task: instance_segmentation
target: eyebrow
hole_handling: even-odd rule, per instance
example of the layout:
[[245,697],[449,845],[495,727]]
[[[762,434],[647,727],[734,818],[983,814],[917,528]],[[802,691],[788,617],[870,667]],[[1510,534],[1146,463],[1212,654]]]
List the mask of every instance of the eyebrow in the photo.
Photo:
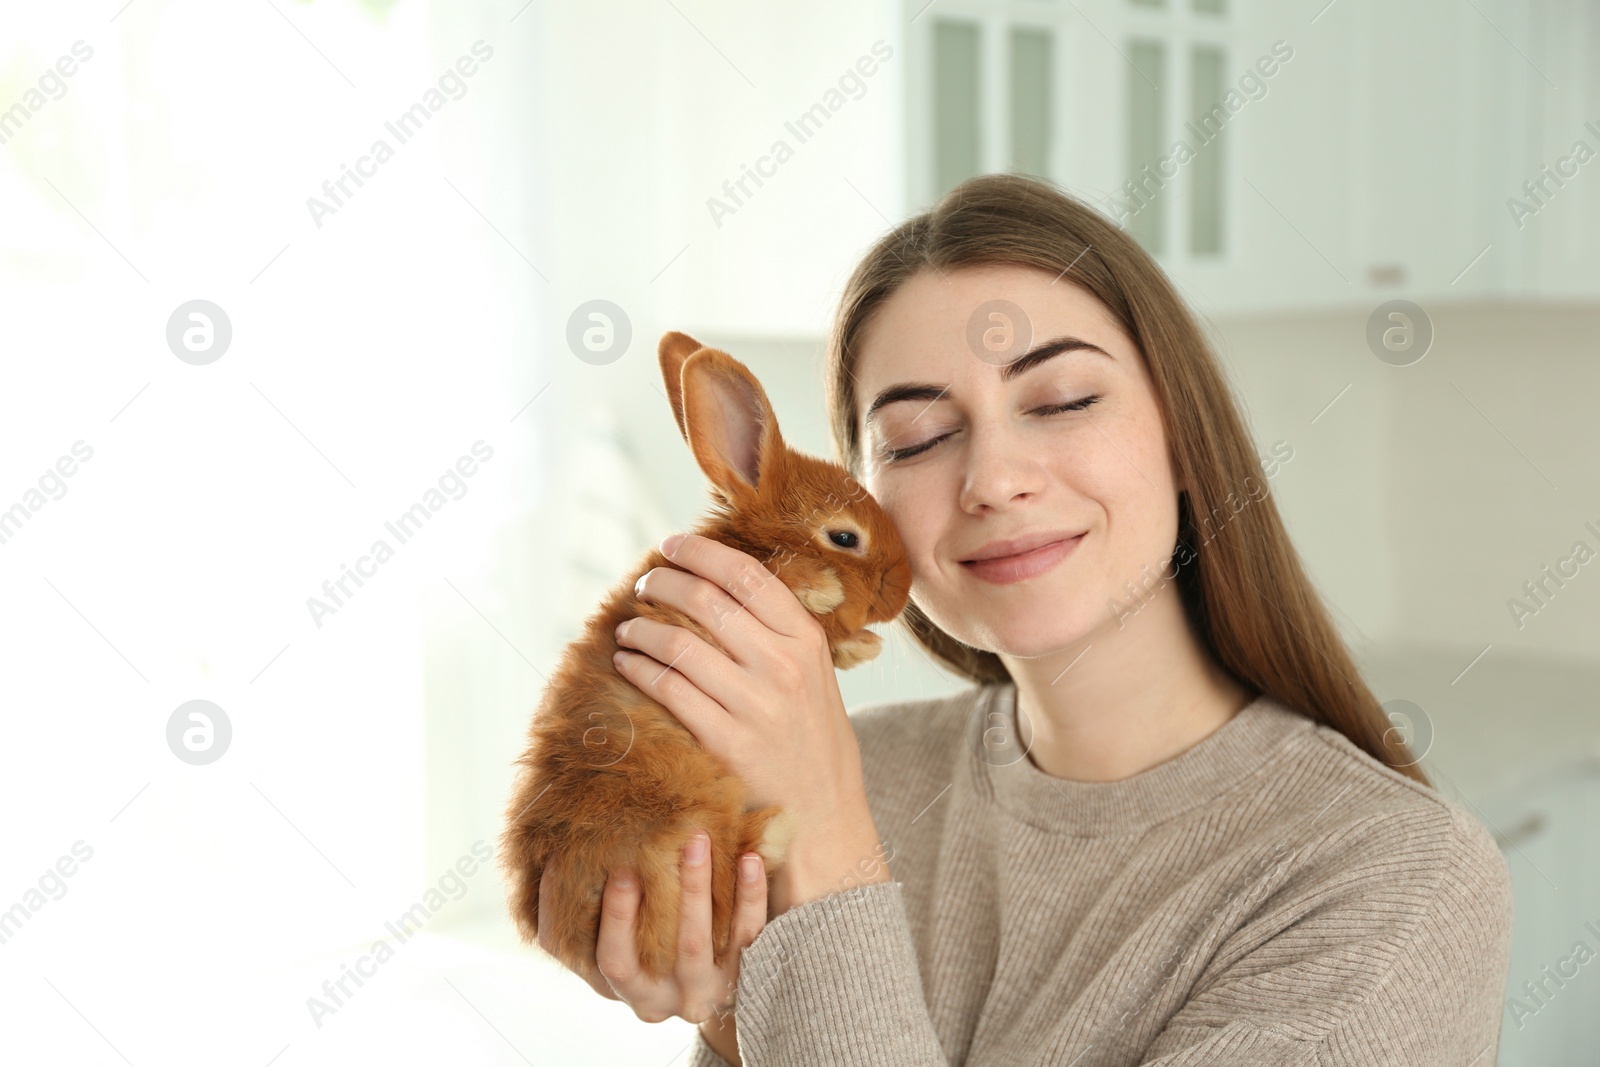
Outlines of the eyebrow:
[[[1114,360],[1108,352],[1094,344],[1072,336],[1061,336],[1042,343],[1016,359],[1000,367],[1001,382],[1009,382],[1029,370],[1061,354],[1076,351],[1090,351]],[[950,387],[927,383],[901,383],[885,389],[876,396],[865,413],[863,422],[870,422],[878,410],[889,404],[907,400],[925,400],[930,402],[942,399],[948,394]]]

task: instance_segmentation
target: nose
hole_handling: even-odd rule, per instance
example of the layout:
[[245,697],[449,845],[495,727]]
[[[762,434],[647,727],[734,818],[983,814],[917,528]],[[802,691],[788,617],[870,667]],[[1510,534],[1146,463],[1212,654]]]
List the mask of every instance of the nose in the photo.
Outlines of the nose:
[[908,560],[903,555],[894,565],[884,571],[874,598],[874,621],[888,621],[898,616],[904,608],[909,596],[911,574]]
[[1003,422],[984,424],[974,423],[969,433],[964,476],[959,502],[964,512],[974,512],[987,508],[1003,508],[1020,497],[1026,497],[1038,491],[1041,474],[1037,457],[1029,452],[1027,442],[1015,429]]

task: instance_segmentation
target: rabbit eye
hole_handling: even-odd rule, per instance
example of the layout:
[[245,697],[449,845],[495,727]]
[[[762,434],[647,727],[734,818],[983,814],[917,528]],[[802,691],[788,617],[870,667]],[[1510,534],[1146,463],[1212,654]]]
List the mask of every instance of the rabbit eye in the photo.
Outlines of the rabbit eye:
[[859,543],[859,537],[855,532],[847,530],[840,530],[836,531],[829,531],[828,536],[831,543],[842,548],[855,548]]

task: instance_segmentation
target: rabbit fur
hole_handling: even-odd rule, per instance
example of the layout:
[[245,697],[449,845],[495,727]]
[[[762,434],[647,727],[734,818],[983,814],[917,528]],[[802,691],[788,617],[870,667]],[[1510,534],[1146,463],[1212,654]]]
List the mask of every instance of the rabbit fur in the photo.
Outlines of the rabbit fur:
[[[548,867],[545,939],[557,960],[576,972],[594,963],[602,889],[609,874],[622,866],[635,870],[642,893],[635,925],[641,971],[661,979],[672,973],[677,956],[681,850],[698,828],[710,838],[713,958],[721,964],[729,947],[737,857],[752,851],[762,855],[768,880],[782,866],[797,829],[790,814],[773,805],[750,810],[747,787],[668,710],[621,675],[612,662],[615,626],[637,615],[683,627],[720,649],[714,634],[677,609],[637,599],[634,582],[652,568],[674,566],[654,548],[612,589],[565,650],[532,718],[499,849],[511,913],[524,942],[538,943],[539,882]],[[910,569],[901,541],[886,513],[842,466],[786,447],[762,385],[742,363],[679,332],[668,332],[658,346],[659,364],[679,430],[712,486],[714,506],[692,531],[745,552],[763,563],[823,625],[836,669],[847,669],[877,656],[882,640],[864,627],[898,618],[909,597]]]

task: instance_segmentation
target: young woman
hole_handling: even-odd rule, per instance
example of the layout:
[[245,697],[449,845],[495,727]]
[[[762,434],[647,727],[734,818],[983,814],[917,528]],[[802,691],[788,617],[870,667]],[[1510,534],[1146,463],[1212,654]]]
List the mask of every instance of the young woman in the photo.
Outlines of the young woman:
[[1267,486],[1284,454],[1257,455],[1212,351],[1162,271],[1131,238],[1084,205],[1037,180],[994,174],[970,180],[880,240],[849,279],[830,340],[827,393],[838,456],[892,516],[909,554],[915,582],[903,621],[929,656],[975,684],[952,696],[875,705],[846,716],[820,628],[781,583],[754,581],[758,560],[698,536],[664,548],[677,566],[650,571],[644,592],[708,622],[745,610],[722,652],[678,628],[637,618],[621,626],[622,668],[772,802],[794,809],[804,830],[768,895],[762,876],[742,885],[726,968],[711,964],[707,862],[685,856],[682,962],[673,981],[642,981],[631,952],[638,891],[617,871],[605,891],[594,987],[654,1022],[676,1015],[699,1024],[690,1066],[835,1064],[1318,1065],[1490,1066],[1495,1062],[1511,927],[1510,874],[1489,833],[1468,811],[1434,791],[1366,685],[1295,554]]

